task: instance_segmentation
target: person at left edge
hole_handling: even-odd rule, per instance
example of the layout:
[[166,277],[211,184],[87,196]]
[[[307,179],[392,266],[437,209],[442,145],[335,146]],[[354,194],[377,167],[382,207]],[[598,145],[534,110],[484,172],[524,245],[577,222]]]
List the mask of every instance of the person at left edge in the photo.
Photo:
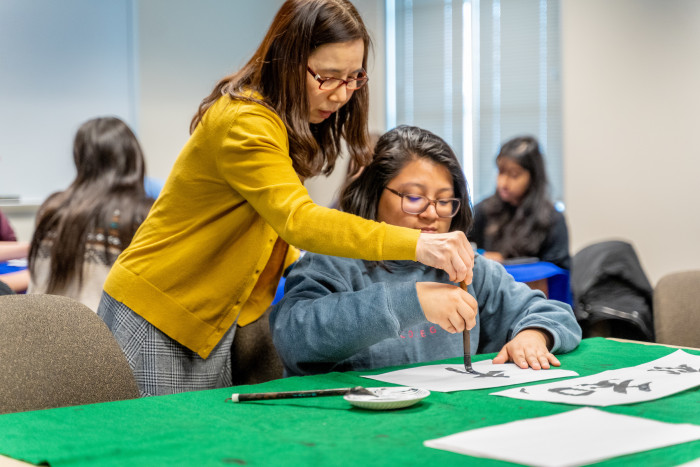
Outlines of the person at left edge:
[[[369,163],[367,61],[370,38],[358,12],[348,0],[289,0],[284,2],[255,54],[240,71],[222,79],[203,101],[191,124],[192,136],[179,155],[160,195],[129,247],[122,253],[108,275],[98,313],[112,331],[130,363],[142,395],[157,395],[232,385],[232,347],[236,332],[259,319],[271,302],[283,270],[299,256],[296,247],[318,253],[375,260],[415,260],[446,271],[453,280],[471,282],[473,252],[463,231],[429,235],[413,229],[380,223],[315,205],[303,185],[303,179],[333,170],[343,139],[356,168]],[[454,309],[444,306],[463,330],[466,324],[458,309]]]

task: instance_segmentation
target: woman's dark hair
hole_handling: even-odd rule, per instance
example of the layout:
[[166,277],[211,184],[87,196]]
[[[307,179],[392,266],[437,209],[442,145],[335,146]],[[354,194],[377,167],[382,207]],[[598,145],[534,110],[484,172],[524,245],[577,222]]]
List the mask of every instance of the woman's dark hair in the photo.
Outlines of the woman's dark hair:
[[377,220],[379,202],[385,187],[392,181],[409,162],[419,159],[425,159],[448,169],[453,181],[454,197],[460,199],[460,208],[450,225],[450,230],[467,232],[471,226],[472,214],[466,180],[458,159],[448,144],[441,138],[430,131],[413,126],[401,125],[389,131],[380,137],[375,147],[373,160],[361,173],[344,187],[340,195],[339,206],[344,211],[372,220]]
[[[144,187],[145,164],[141,148],[134,134],[124,122],[117,118],[107,117],[89,120],[78,129],[74,140],[73,155],[78,175],[65,191],[52,194],[40,208],[29,254],[29,270],[34,274],[34,263],[38,256],[43,240],[51,241],[50,262],[51,267],[46,293],[59,290],[75,279],[82,284],[82,268],[89,234],[102,233],[98,241],[103,244],[106,252],[118,242],[119,249],[127,248],[136,230],[147,214],[152,202],[146,195]],[[119,222],[115,224],[115,212]]]
[[496,163],[504,159],[512,160],[530,173],[530,184],[520,203],[514,206],[501,200],[497,192],[484,202],[484,213],[489,221],[485,228],[485,235],[493,240],[493,249],[499,252],[506,258],[525,256],[537,256],[541,246],[545,240],[553,221],[552,213],[555,209],[548,196],[548,182],[543,158],[537,139],[531,136],[522,136],[511,139],[503,145],[496,159]]
[[[287,0],[277,13],[264,39],[248,63],[239,71],[220,80],[209,95],[202,102],[190,125],[190,131],[194,132],[205,113],[221,96],[228,94],[231,98],[258,102],[275,111],[287,128],[291,156],[296,172],[304,178],[322,173],[329,174],[333,171],[341,146],[341,138],[345,139],[352,167],[361,167],[369,161],[368,117],[369,93],[368,85],[355,90],[349,102],[320,124],[310,124],[306,85],[308,60],[312,52],[320,46],[333,43],[343,43],[360,39],[364,42],[363,68],[367,69],[367,57],[371,42],[363,21],[354,6],[348,0]],[[262,97],[262,102],[250,96],[250,91],[257,91]]]

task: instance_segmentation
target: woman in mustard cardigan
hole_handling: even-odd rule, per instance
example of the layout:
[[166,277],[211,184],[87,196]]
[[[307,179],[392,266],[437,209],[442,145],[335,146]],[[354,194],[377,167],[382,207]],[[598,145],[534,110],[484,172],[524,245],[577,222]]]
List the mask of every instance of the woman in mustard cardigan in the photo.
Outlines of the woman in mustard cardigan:
[[[240,71],[221,80],[203,101],[191,124],[191,136],[176,161],[160,196],[129,246],[118,259],[105,282],[103,297],[98,312],[122,346],[144,396],[229,386],[232,382],[231,349],[237,325],[243,327],[257,320],[270,305],[283,270],[299,257],[296,247],[322,254],[372,260],[414,260],[446,271],[452,280],[470,282],[474,255],[464,233],[424,234],[416,230],[371,221],[314,204],[303,185],[304,178],[332,172],[344,139],[353,168],[369,163],[367,61],[370,38],[355,7],[347,0],[288,0],[283,4],[256,53]],[[464,327],[461,309],[449,310]]]

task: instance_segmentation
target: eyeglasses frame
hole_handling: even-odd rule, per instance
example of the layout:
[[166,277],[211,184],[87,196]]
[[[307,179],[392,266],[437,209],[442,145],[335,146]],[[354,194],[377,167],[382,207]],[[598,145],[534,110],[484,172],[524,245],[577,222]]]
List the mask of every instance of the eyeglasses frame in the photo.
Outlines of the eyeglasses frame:
[[[458,213],[461,206],[461,200],[458,198],[448,198],[438,199],[434,200],[422,195],[418,195],[410,193],[402,193],[387,186],[386,185],[385,189],[398,196],[401,198],[401,208],[404,213],[414,215],[419,215],[426,211],[432,204],[438,217],[443,218],[451,218],[455,217]],[[404,203],[404,197],[409,195],[414,196],[419,196],[428,200],[428,203],[424,209],[419,212],[407,212],[404,208],[403,201]],[[437,206],[437,201],[450,201],[455,202],[456,200],[457,205],[455,210],[453,214],[449,216],[443,216],[438,213]]]
[[[326,91],[334,91],[339,88],[343,85],[347,86],[349,83],[354,81],[356,82],[360,81],[363,83],[361,85],[355,88],[349,88],[353,91],[361,88],[366,85],[369,79],[366,70],[362,69],[365,74],[365,78],[353,78],[346,80],[339,78],[322,78],[319,74],[315,72],[307,65],[307,70],[319,84],[319,90]],[[336,88],[330,89],[322,89],[323,84],[330,80],[336,80],[341,81]]]

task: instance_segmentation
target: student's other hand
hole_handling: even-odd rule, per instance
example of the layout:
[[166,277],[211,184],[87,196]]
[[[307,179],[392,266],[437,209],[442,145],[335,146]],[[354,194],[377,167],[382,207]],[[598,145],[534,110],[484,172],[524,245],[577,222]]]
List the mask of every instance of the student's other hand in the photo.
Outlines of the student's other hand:
[[491,361],[495,364],[500,364],[511,361],[521,368],[526,369],[530,367],[536,370],[543,369],[549,369],[551,365],[560,366],[560,362],[548,349],[549,334],[544,331],[536,329],[525,329],[519,333],[501,349],[497,356]]
[[467,329],[472,329],[476,324],[476,314],[478,310],[478,305],[476,299],[468,293],[460,288],[452,285],[432,282],[416,282],[416,288],[420,304],[427,320],[438,325],[449,333],[461,332]]
[[417,261],[432,267],[444,270],[453,282],[460,282],[465,281],[468,285],[472,281],[474,262],[474,253],[470,243],[463,232],[456,231],[444,233],[421,233],[416,247],[416,255]]
[[502,254],[498,252],[492,251],[487,251],[483,253],[484,257],[501,263],[505,260]]

